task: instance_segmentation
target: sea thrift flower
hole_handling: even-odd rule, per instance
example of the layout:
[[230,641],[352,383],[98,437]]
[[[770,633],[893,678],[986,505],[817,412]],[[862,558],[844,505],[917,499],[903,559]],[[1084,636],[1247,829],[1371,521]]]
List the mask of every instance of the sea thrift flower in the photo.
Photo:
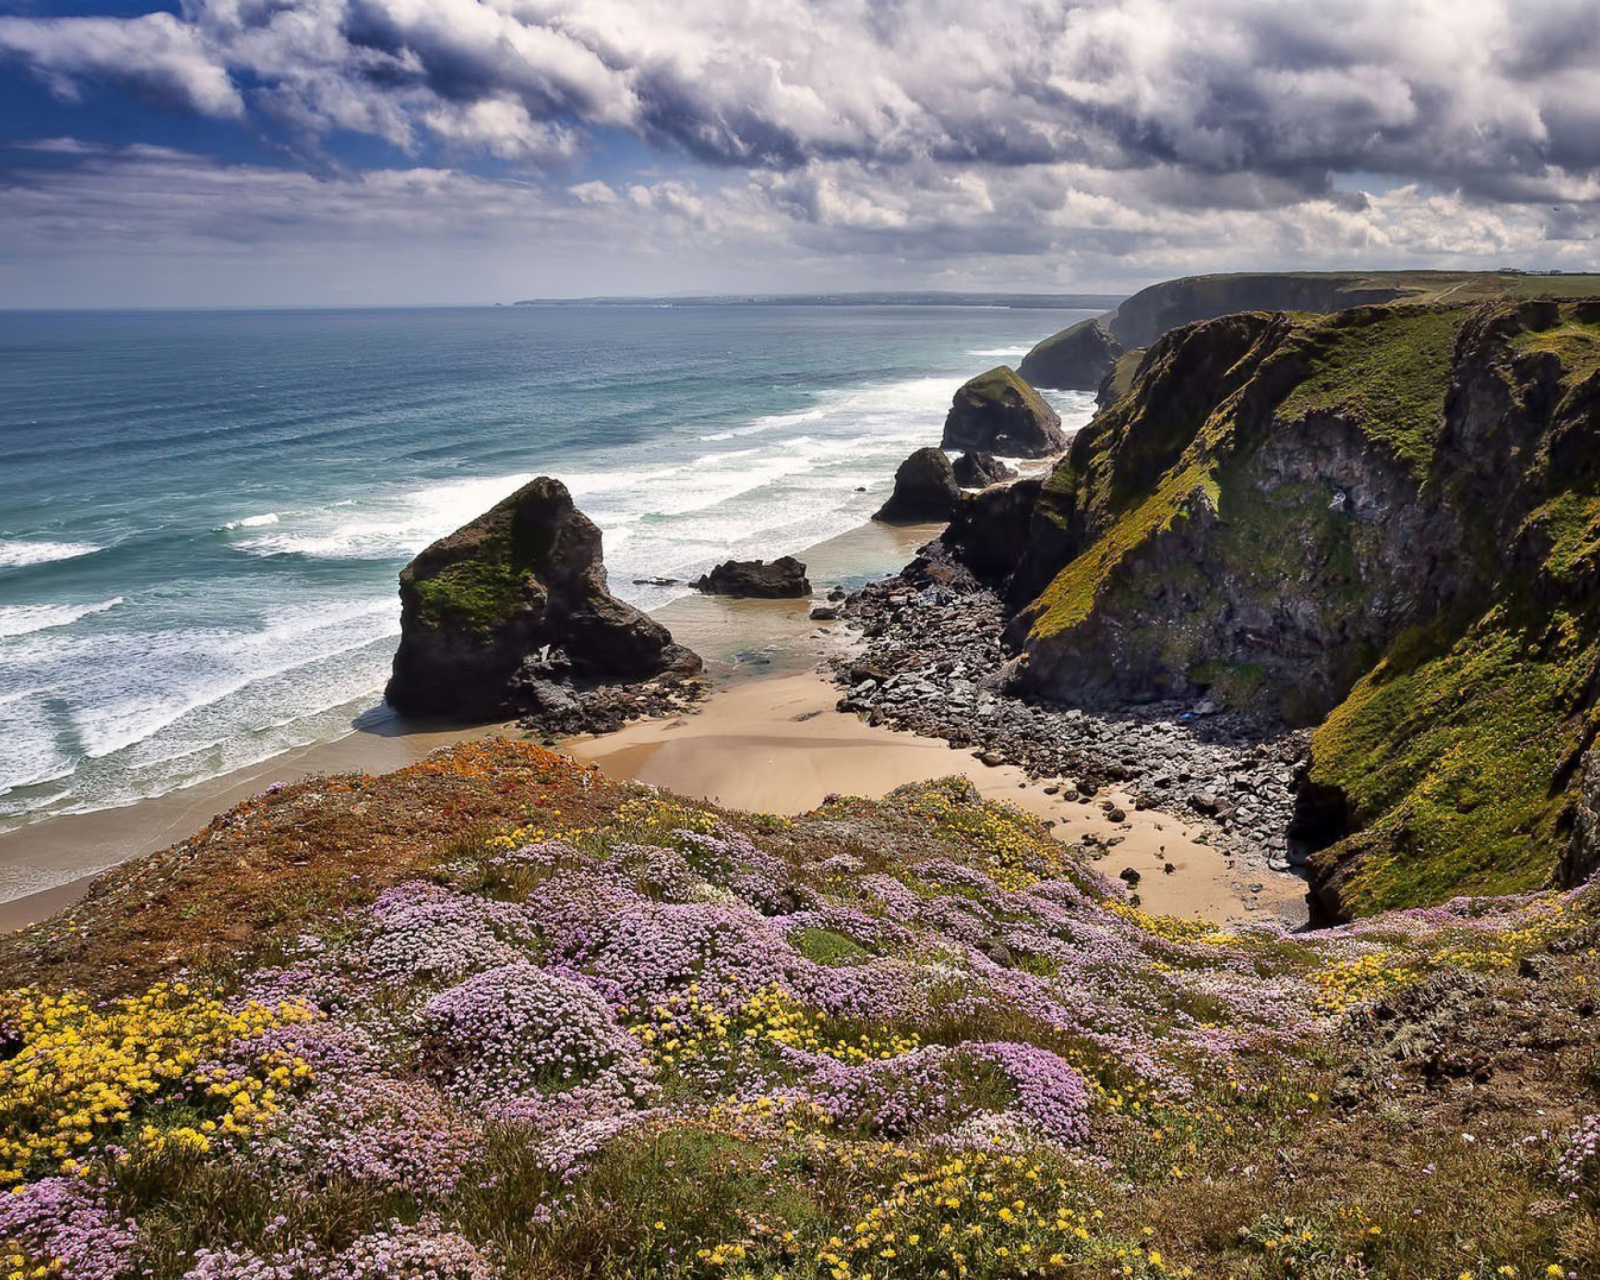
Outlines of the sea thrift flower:
[[628,1106],[650,1093],[652,1075],[637,1041],[617,1023],[605,1001],[594,989],[580,981],[519,962],[490,970],[434,997],[422,1010],[420,1022],[442,1051],[446,1076],[455,1092],[473,1101],[503,1101],[528,1093],[556,1093],[583,1086],[587,1095]]
[[10,1192],[0,1192],[0,1255],[12,1254],[11,1274],[64,1275],[77,1280],[114,1280],[129,1266],[134,1237],[132,1222],[117,1221],[83,1178],[51,1177],[21,1186]]

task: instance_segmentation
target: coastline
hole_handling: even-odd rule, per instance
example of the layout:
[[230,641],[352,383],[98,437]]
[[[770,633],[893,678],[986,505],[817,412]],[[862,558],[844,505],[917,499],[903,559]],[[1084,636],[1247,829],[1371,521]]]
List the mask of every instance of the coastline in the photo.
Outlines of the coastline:
[[[125,861],[166,847],[202,828],[214,816],[271,785],[318,773],[385,772],[417,762],[436,748],[491,733],[520,732],[512,722],[444,726],[387,717],[374,729],[353,725],[343,736],[294,749],[177,790],[122,806],[50,817],[0,833],[0,891],[13,895],[0,903],[0,931],[13,931],[48,917],[80,898],[96,875]],[[813,599],[739,600],[692,593],[651,610],[683,642],[703,655],[713,689],[764,677],[807,670],[829,655],[831,629],[808,620]],[[937,525],[889,526],[870,522],[800,551],[819,593],[836,583],[852,587],[894,571],[941,527]]]
[[[712,692],[689,715],[635,721],[608,735],[567,738],[559,748],[619,779],[637,781],[736,808],[795,815],[815,807],[830,793],[880,797],[907,783],[956,774],[969,778],[986,799],[1005,801],[1051,823],[1057,838],[1099,846],[1100,869],[1109,876],[1136,870],[1141,904],[1151,912],[1228,924],[1271,919],[1293,927],[1306,921],[1303,882],[1292,876],[1263,876],[1215,845],[1203,819],[1137,807],[1128,794],[1114,787],[1089,798],[1058,791],[1012,764],[991,765],[942,739],[877,724],[837,708],[840,691],[818,666],[857,647],[854,631],[808,618],[815,599],[753,600],[693,594],[672,600],[650,612],[704,658]],[[31,880],[41,886],[0,903],[0,932],[25,928],[77,901],[100,871],[184,839],[231,806],[271,785],[318,773],[383,772],[413,764],[438,747],[494,733],[519,733],[514,722],[444,727],[391,719],[376,730],[363,728],[158,797],[115,808],[50,818],[0,834],[0,873],[14,884]],[[835,585],[851,590],[895,572],[943,526],[869,523],[800,551],[819,598]]]

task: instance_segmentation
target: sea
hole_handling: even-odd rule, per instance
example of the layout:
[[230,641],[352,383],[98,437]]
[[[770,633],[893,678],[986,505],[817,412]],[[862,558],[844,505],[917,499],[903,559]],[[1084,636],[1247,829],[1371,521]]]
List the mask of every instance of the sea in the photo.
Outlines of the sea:
[[[396,574],[411,556],[540,473],[559,476],[602,531],[612,590],[641,607],[658,607],[684,588],[635,585],[640,578],[692,578],[723,558],[792,553],[861,525],[887,495],[895,467],[913,447],[936,443],[954,388],[977,371],[1019,358],[1036,340],[1089,314],[1082,311],[937,306],[637,305],[391,310],[0,314],[0,832],[52,816],[126,805],[385,721],[381,695],[400,628]],[[1092,396],[1048,392],[1069,429],[1089,419]]]

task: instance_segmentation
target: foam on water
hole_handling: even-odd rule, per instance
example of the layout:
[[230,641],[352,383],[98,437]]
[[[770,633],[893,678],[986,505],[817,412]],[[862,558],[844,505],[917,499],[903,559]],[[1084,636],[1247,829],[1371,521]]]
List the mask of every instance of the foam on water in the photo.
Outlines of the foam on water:
[[0,539],[0,568],[15,568],[73,559],[95,553],[102,549],[93,543],[10,539]]
[[[973,373],[974,358],[1018,354],[1068,316],[1007,313],[726,312],[686,309],[515,314],[494,312],[141,319],[116,330],[140,358],[96,361],[93,327],[29,356],[43,372],[30,384],[27,360],[0,365],[0,424],[34,467],[0,472],[0,504],[9,522],[0,550],[0,572],[0,830],[37,817],[125,804],[342,735],[380,700],[399,626],[395,574],[407,559],[541,473],[559,476],[603,533],[612,589],[647,608],[686,590],[635,585],[634,578],[693,578],[722,558],[791,554],[862,524],[881,503],[909,450],[937,441],[953,389]],[[1092,396],[1051,395],[1069,428],[1088,420]],[[37,322],[0,335],[14,346],[32,341]],[[202,348],[214,381],[196,385],[193,370]]]
[[123,602],[123,597],[119,597],[84,605],[28,605],[0,606],[0,638],[8,638],[68,625],[80,619],[115,608]]

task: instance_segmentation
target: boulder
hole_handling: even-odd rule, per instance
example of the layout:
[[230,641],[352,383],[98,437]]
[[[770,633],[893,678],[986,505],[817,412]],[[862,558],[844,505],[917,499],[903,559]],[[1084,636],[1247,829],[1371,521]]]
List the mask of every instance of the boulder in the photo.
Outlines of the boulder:
[[961,488],[980,489],[1015,478],[1016,471],[990,453],[979,451],[969,451],[961,454],[953,464],[954,477]]
[[674,641],[665,627],[608,592],[599,529],[575,507],[563,483],[541,476],[453,533],[429,546],[400,572],[401,636],[385,697],[396,710],[407,715],[439,715],[466,722],[518,713],[532,675],[592,685],[648,679],[668,671],[698,671],[700,658]]
[[894,523],[912,523],[928,521],[949,521],[961,500],[960,488],[951,462],[942,449],[927,447],[916,450],[897,468],[893,492],[888,500],[872,518],[879,521]]
[[718,565],[708,574],[701,577],[694,585],[703,593],[748,598],[799,598],[811,595],[811,587],[806,575],[806,566],[791,556],[783,556],[769,563],[761,560],[745,561],[730,560]]
[[1032,385],[1071,390],[1089,391],[1097,390],[1125,349],[1098,319],[1089,319],[1044,339],[1028,352],[1019,366],[1018,373]]
[[1038,458],[1060,453],[1068,445],[1057,414],[1027,382],[1008,366],[999,366],[970,380],[957,391],[945,423],[942,441],[943,448],[985,451],[1013,457]]

